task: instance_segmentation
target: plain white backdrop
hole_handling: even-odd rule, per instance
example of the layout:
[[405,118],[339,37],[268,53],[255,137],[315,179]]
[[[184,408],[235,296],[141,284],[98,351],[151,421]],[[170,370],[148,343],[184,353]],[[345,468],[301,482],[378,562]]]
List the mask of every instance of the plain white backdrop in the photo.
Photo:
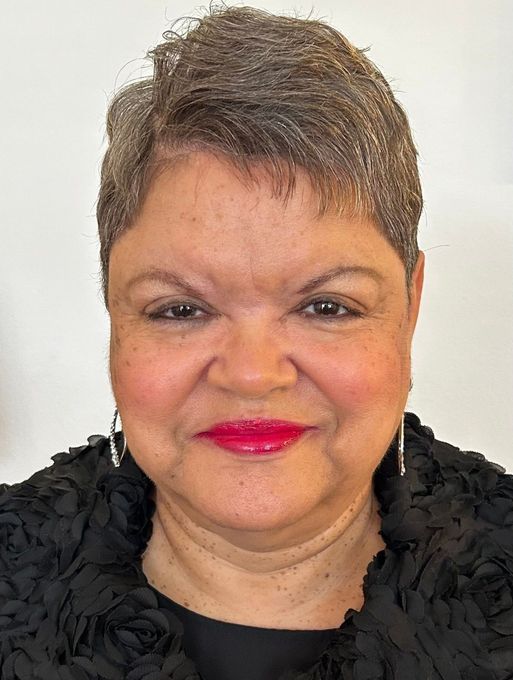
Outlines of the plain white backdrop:
[[[173,3],[156,0],[27,0],[22,3],[1,0],[0,212],[0,482],[14,482],[51,463],[51,454],[84,443],[91,433],[107,433],[114,405],[108,378],[108,318],[102,304],[99,286],[95,208],[100,162],[104,146],[104,113],[114,89],[148,71],[143,56],[175,18],[202,13],[198,7],[181,0]],[[481,452],[513,471],[513,216],[513,1],[501,0],[432,0],[428,3],[405,0],[320,0],[310,5],[266,0],[253,5],[276,12],[308,14],[327,20],[359,47],[371,46],[369,54],[390,81],[408,113],[418,147],[426,206],[420,225],[420,244],[427,256],[425,295],[414,346],[413,365],[414,386],[409,405],[441,439]]]

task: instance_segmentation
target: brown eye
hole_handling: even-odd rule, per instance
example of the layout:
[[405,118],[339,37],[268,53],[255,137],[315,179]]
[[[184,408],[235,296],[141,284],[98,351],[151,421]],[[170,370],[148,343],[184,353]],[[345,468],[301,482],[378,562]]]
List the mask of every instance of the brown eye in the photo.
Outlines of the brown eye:
[[187,318],[193,316],[198,309],[189,305],[177,305],[175,306],[169,307],[167,311],[169,311],[174,318]]
[[339,319],[353,314],[352,310],[339,302],[331,299],[323,299],[325,298],[312,301],[302,309],[303,313],[308,316],[320,317],[328,320],[333,319]]
[[195,321],[202,321],[206,318],[203,310],[195,305],[184,303],[179,304],[168,304],[163,306],[148,314],[148,316],[151,320],[160,321],[182,322]]
[[326,300],[318,301],[312,303],[312,305],[315,313],[320,315],[327,316],[333,316],[338,315],[339,309],[346,309],[341,305],[335,302]]

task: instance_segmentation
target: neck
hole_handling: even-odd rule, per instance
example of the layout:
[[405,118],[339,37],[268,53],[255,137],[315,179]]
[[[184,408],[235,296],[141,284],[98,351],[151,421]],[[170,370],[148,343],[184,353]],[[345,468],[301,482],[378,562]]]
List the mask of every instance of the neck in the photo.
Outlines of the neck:
[[[143,558],[143,570],[151,584],[179,604],[211,618],[254,626],[297,629],[334,628],[340,626],[348,608],[360,608],[363,601],[361,586],[369,561],[384,545],[379,533],[380,525],[377,502],[369,485],[326,526],[316,532],[311,525],[307,540],[295,541],[292,534],[271,536],[266,532],[254,532],[254,536],[203,526],[172,499],[165,498],[157,491],[155,495],[156,510],[153,519],[153,533]],[[304,526],[301,535],[305,536]]]

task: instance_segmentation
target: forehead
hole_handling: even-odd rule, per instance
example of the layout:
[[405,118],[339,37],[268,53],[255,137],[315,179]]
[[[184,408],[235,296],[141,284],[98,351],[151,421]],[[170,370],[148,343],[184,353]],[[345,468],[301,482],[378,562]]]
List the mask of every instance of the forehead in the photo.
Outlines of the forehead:
[[143,207],[148,211],[157,209],[184,206],[198,214],[206,210],[219,217],[229,218],[230,212],[242,208],[249,221],[251,217],[268,211],[275,215],[281,210],[283,218],[297,211],[306,212],[312,220],[319,216],[319,201],[306,170],[298,166],[293,174],[284,162],[254,161],[245,164],[220,153],[207,152],[203,150],[180,153],[159,161],[149,187]]
[[319,216],[317,199],[306,171],[299,170],[295,179],[295,189],[287,199],[277,193],[266,168],[254,166],[250,177],[239,172],[228,162],[212,154],[198,152],[179,157],[170,165],[162,166],[153,178],[141,210],[134,223],[117,241],[112,250],[112,266],[121,257],[126,268],[144,270],[170,267],[191,270],[215,282],[220,277],[246,277],[249,272],[260,287],[299,276],[306,270],[310,273],[342,265],[357,267],[376,267],[384,271],[394,267],[402,273],[402,264],[394,250],[369,219],[345,217],[334,212]]

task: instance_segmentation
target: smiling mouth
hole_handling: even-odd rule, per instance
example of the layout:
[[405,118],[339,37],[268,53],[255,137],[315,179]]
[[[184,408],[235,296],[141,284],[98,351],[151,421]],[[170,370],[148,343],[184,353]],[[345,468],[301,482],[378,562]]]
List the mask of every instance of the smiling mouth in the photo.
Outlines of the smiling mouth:
[[198,433],[197,437],[209,441],[222,448],[238,454],[260,455],[271,454],[281,450],[293,444],[307,431],[313,429],[312,427],[286,421],[266,420],[247,420],[243,421],[233,421],[219,424],[207,431]]

